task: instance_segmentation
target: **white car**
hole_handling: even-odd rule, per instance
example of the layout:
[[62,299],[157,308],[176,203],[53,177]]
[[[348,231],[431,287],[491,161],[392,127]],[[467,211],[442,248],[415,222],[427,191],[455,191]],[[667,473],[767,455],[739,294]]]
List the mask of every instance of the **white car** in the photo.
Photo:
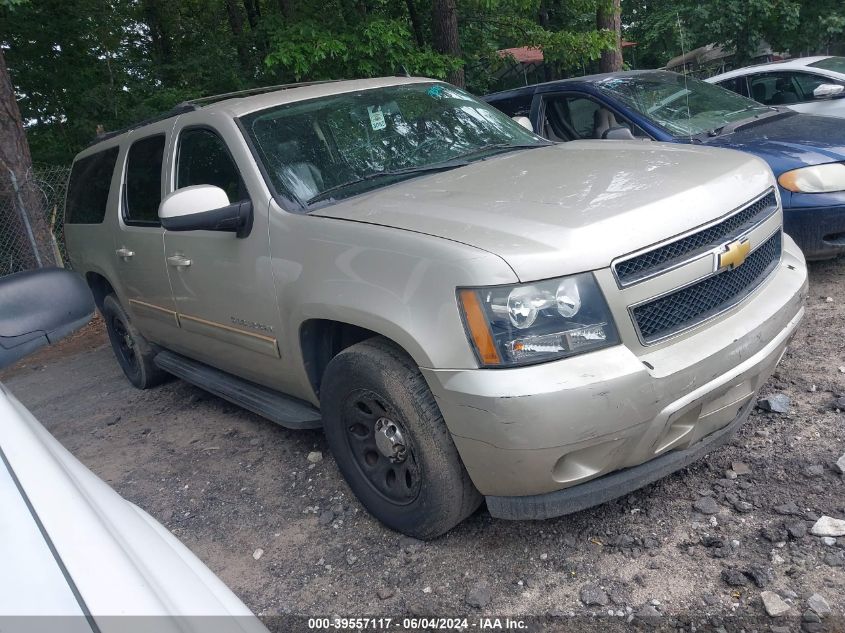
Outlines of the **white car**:
[[705,80],[767,105],[788,107],[798,112],[839,117],[845,117],[845,57],[825,56],[814,56],[794,59],[746,67],[711,77]]
[[[193,554],[145,511],[126,501],[75,458],[0,383],[0,622],[2,632],[54,630],[81,632],[174,631],[268,633],[258,618]],[[45,344],[55,341],[89,321],[94,309],[93,300],[82,277],[57,268],[12,275],[0,279],[0,368]]]

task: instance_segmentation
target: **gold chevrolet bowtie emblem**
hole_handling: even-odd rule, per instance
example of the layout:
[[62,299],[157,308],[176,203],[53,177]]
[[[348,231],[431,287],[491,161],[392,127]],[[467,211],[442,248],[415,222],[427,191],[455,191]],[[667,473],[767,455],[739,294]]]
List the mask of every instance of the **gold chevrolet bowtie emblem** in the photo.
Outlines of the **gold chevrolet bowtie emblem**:
[[745,261],[751,249],[751,245],[749,239],[741,239],[726,244],[726,251],[719,254],[719,270],[728,268],[733,269],[742,265]]

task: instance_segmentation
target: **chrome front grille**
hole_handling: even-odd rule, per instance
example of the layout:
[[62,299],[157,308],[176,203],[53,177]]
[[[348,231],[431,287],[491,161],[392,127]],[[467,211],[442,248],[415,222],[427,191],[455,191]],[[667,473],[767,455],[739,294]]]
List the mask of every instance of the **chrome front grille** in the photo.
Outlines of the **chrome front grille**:
[[724,243],[745,232],[763,221],[777,209],[777,199],[773,190],[724,219],[703,229],[651,250],[617,262],[613,266],[614,273],[618,282],[621,287],[629,286],[666,271]]
[[678,290],[629,308],[633,320],[643,344],[650,344],[690,328],[731,308],[756,289],[769,275],[777,265],[781,257],[782,243],[781,230],[778,231],[750,253],[744,263],[737,268],[724,270]]

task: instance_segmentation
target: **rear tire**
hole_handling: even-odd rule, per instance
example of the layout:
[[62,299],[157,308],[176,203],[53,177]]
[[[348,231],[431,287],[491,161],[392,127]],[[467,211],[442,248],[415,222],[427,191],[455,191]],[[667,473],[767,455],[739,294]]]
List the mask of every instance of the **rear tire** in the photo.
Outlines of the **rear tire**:
[[138,389],[147,389],[162,383],[169,375],[154,364],[155,352],[134,325],[114,294],[109,294],[104,299],[102,311],[110,341],[117,360],[129,382]]
[[433,396],[416,364],[404,351],[385,339],[372,338],[341,351],[328,365],[321,384],[321,410],[326,436],[339,468],[350,487],[369,512],[390,528],[417,538],[432,539],[446,532],[470,515],[480,505],[482,498],[470,480]]

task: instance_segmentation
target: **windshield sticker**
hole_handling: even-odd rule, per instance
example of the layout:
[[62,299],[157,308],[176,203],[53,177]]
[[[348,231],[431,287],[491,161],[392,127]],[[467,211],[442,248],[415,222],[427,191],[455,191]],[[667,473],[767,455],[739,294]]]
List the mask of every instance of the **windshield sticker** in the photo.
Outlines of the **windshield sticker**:
[[369,106],[368,110],[371,126],[373,130],[381,130],[386,128],[386,122],[380,106]]
[[443,91],[443,87],[439,85],[432,85],[427,91],[428,95],[434,98],[438,98],[442,95]]

